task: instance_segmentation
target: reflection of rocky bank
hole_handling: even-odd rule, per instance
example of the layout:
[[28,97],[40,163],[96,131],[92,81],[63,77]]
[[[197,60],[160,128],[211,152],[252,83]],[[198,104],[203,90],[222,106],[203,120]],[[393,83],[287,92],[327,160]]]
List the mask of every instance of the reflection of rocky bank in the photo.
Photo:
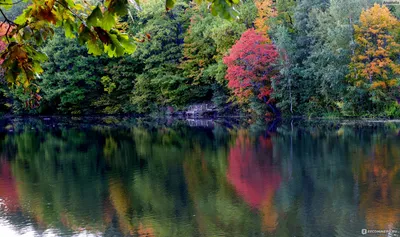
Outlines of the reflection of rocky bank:
[[281,176],[279,172],[272,163],[272,147],[271,138],[259,137],[258,142],[259,146],[255,148],[247,134],[243,132],[239,132],[236,143],[231,149],[228,157],[229,161],[229,169],[227,174],[229,182],[234,186],[237,192],[250,206],[259,210],[262,212],[263,216],[264,227],[268,230],[272,230],[276,228],[278,215],[274,207],[273,198],[281,182]]

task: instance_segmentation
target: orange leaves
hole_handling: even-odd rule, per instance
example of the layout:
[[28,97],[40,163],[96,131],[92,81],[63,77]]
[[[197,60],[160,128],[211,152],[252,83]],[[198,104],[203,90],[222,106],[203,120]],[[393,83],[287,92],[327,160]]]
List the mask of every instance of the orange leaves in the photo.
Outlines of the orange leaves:
[[391,87],[398,86],[398,83],[396,79],[390,79],[392,80],[388,80],[388,86]]
[[368,59],[368,57],[364,55],[359,55],[358,57],[358,61],[359,59],[360,61]]
[[15,27],[12,25],[10,25],[6,23],[1,23],[0,26],[0,37],[2,37],[6,36],[6,33],[9,37],[10,36],[12,31]]
[[40,102],[42,99],[42,98],[39,94],[35,93],[31,93],[30,98],[28,98],[25,102],[25,107],[27,108],[34,109],[39,107],[40,106]]
[[385,89],[392,87],[397,86],[397,82],[394,78],[398,76],[400,71],[400,67],[396,62],[396,57],[400,52],[400,45],[395,40],[393,35],[394,31],[400,27],[400,22],[392,15],[387,7],[376,4],[372,8],[363,11],[360,16],[360,23],[354,26],[354,36],[356,44],[355,52],[351,60],[349,77],[353,84],[357,86],[367,85],[368,88],[372,90],[380,88]]
[[391,14],[389,9],[385,6],[382,6],[382,7],[378,4],[373,4],[375,5],[371,8],[362,12],[360,18],[361,28],[367,28],[371,29],[372,32],[375,32],[386,29],[399,24],[397,19]]
[[42,72],[43,70],[39,64],[48,58],[45,54],[39,52],[29,45],[19,44],[15,42],[11,42],[1,56],[1,60],[4,60],[2,64],[2,68],[6,70],[5,74],[5,78],[10,85],[23,86],[24,90],[28,90],[35,75]]
[[32,6],[32,16],[33,16],[40,20],[44,20],[53,23],[51,24],[56,24],[57,21],[56,12],[54,8],[54,6],[55,0],[46,0],[48,1],[43,1],[43,3],[35,2],[34,3]]
[[384,88],[388,87],[387,86],[385,82],[383,81],[376,81],[372,83],[371,88],[371,89],[375,89],[379,87]]
[[151,40],[151,35],[148,33],[145,34],[147,39],[150,40]]
[[261,33],[264,36],[268,39],[267,43],[271,43],[271,41],[268,35],[269,28],[268,21],[270,18],[275,17],[277,16],[277,12],[273,6],[273,1],[271,0],[256,0],[255,4],[258,10],[258,17],[255,19],[254,24],[257,32]]
[[28,60],[28,55],[26,51],[19,45],[16,48],[15,46],[15,50],[11,52],[11,57],[15,59],[20,62],[26,62],[24,61]]

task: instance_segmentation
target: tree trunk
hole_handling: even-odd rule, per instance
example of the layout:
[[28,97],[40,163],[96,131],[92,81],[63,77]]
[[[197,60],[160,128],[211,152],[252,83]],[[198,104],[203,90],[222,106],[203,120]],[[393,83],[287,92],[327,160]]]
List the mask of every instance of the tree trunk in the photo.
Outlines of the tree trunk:
[[274,105],[270,103],[266,104],[268,105],[271,110],[272,110],[274,115],[275,115],[275,117],[279,118],[281,117],[281,113],[279,109]]

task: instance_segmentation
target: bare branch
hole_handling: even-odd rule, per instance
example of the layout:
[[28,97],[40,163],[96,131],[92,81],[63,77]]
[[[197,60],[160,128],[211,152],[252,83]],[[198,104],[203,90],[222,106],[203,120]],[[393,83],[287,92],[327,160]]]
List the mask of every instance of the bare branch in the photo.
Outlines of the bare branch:
[[4,21],[10,24],[15,25],[15,23],[7,18],[7,17],[1,8],[0,7],[0,12],[3,17],[4,17]]
[[9,42],[10,44],[9,34],[10,30],[13,25],[15,25],[15,23],[7,18],[7,17],[1,8],[0,7],[0,12],[1,14],[4,18],[4,20],[2,24],[1,23],[1,28],[5,22],[6,24],[7,22],[8,26],[7,30],[5,34],[8,44]]

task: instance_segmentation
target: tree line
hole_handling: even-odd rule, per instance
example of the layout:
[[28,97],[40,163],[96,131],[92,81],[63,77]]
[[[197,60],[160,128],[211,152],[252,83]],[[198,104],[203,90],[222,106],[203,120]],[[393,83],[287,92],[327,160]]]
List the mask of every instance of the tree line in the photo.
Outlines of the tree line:
[[[226,18],[216,17],[209,12],[222,12],[208,3],[195,4],[190,1],[176,1],[171,8],[166,9],[164,0],[147,0],[136,6],[128,6],[126,13],[114,18],[111,24],[107,24],[107,10],[94,2],[87,21],[96,32],[96,43],[91,36],[93,32],[84,37],[79,29],[75,31],[64,22],[60,30],[49,27],[55,35],[27,53],[36,55],[36,59],[29,61],[34,73],[34,79],[17,86],[20,74],[15,74],[10,84],[9,69],[5,72],[1,91],[2,109],[5,113],[42,114],[119,114],[123,113],[142,114],[174,114],[192,104],[213,102],[217,107],[220,114],[264,116],[375,116],[400,117],[399,94],[400,56],[400,7],[380,5],[380,1],[360,0],[269,0],[243,1],[234,6]],[[19,67],[3,54],[3,67]],[[18,16],[23,7],[14,7],[9,10],[11,16]],[[5,39],[1,47],[9,51],[10,46]],[[104,39],[98,28],[109,31]]]

